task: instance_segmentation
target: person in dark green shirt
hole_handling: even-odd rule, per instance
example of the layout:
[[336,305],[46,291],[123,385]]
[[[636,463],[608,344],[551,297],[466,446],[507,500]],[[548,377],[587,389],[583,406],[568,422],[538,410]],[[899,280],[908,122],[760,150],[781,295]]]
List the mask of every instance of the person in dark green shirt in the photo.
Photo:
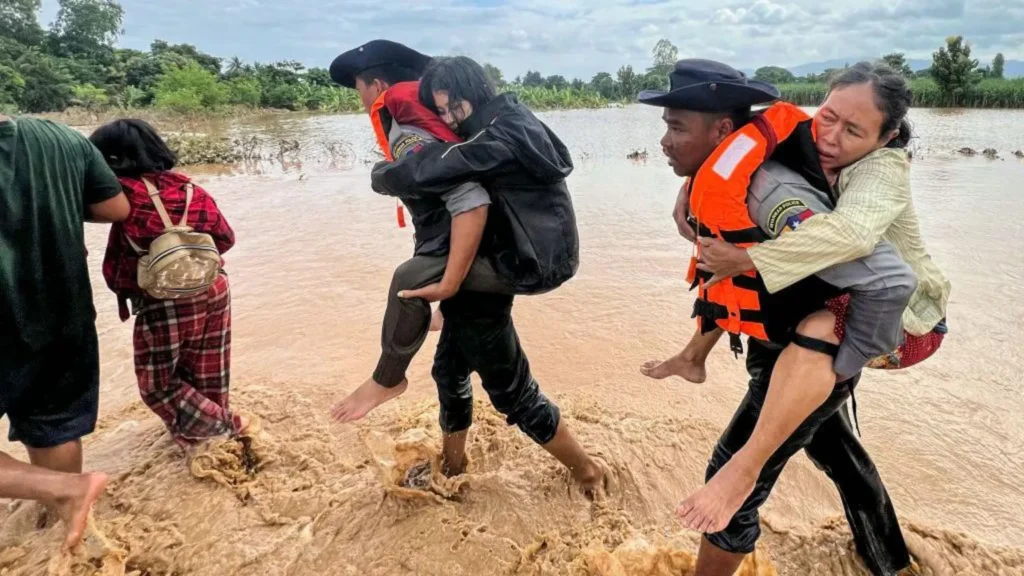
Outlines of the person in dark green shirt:
[[70,548],[80,543],[91,504],[102,494],[108,478],[101,474],[82,474],[82,438],[94,430],[98,413],[99,363],[94,306],[86,261],[83,222],[119,222],[129,215],[129,205],[119,183],[99,153],[84,136],[67,127],[49,121],[27,118],[12,119],[0,114],[0,417],[7,415],[10,421],[9,439],[26,445],[31,464],[23,463],[0,451],[0,498],[34,499],[63,514],[68,531],[64,546]]

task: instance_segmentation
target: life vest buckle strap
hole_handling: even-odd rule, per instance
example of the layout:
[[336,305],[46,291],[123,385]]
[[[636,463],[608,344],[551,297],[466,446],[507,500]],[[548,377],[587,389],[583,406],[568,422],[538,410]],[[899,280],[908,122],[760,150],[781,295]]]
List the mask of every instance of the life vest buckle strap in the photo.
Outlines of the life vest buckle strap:
[[744,351],[741,338],[739,334],[734,333],[730,333],[730,349],[734,354],[737,359]]
[[694,303],[693,317],[699,316],[712,322],[719,320],[723,320],[729,317],[728,311],[725,306],[707,301],[702,299],[697,299]]

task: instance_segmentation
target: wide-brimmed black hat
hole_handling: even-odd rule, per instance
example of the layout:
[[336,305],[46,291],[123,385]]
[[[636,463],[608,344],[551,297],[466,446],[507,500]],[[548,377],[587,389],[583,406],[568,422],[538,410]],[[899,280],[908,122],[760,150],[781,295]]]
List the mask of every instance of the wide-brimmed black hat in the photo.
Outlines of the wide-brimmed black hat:
[[741,72],[723,63],[702,59],[685,59],[677,62],[674,69],[670,74],[670,91],[644,90],[637,96],[640,103],[669,108],[706,112],[725,112],[770,102],[780,98],[780,91],[774,86],[764,82],[749,79]]
[[432,58],[402,44],[388,40],[378,39],[369,42],[340,55],[331,63],[330,70],[331,78],[340,85],[351,88],[355,88],[355,80],[357,75],[369,69],[385,65],[393,65],[403,67],[413,71],[421,75],[430,62]]

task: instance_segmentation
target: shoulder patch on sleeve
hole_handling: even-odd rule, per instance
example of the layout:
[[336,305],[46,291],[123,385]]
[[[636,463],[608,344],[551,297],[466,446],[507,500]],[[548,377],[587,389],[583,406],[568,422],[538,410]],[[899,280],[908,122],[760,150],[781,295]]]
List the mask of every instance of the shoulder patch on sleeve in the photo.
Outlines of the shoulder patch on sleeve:
[[397,159],[419,151],[426,142],[424,138],[416,134],[412,133],[404,136],[396,142],[393,148],[392,156]]
[[746,156],[751,151],[756,147],[757,142],[745,134],[739,134],[722,154],[711,169],[722,178],[728,180],[732,175],[735,169],[738,165]]
[[789,215],[794,216],[805,212],[809,213],[807,217],[814,214],[803,201],[797,198],[790,198],[781,201],[771,210],[768,220],[768,227],[772,235],[776,235],[780,232],[779,228],[784,216]]
[[785,224],[779,232],[780,235],[788,231],[796,230],[802,222],[814,215],[814,211],[808,209],[789,217],[785,220]]

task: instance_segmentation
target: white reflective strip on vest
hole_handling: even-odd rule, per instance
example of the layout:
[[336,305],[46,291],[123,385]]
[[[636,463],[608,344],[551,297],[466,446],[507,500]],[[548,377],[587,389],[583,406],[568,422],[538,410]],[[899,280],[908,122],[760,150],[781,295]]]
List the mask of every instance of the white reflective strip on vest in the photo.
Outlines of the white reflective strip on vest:
[[757,141],[744,134],[739,134],[735,139],[723,153],[713,167],[713,171],[722,178],[726,180],[730,179],[735,169],[741,161],[745,158],[747,154],[757,146]]

